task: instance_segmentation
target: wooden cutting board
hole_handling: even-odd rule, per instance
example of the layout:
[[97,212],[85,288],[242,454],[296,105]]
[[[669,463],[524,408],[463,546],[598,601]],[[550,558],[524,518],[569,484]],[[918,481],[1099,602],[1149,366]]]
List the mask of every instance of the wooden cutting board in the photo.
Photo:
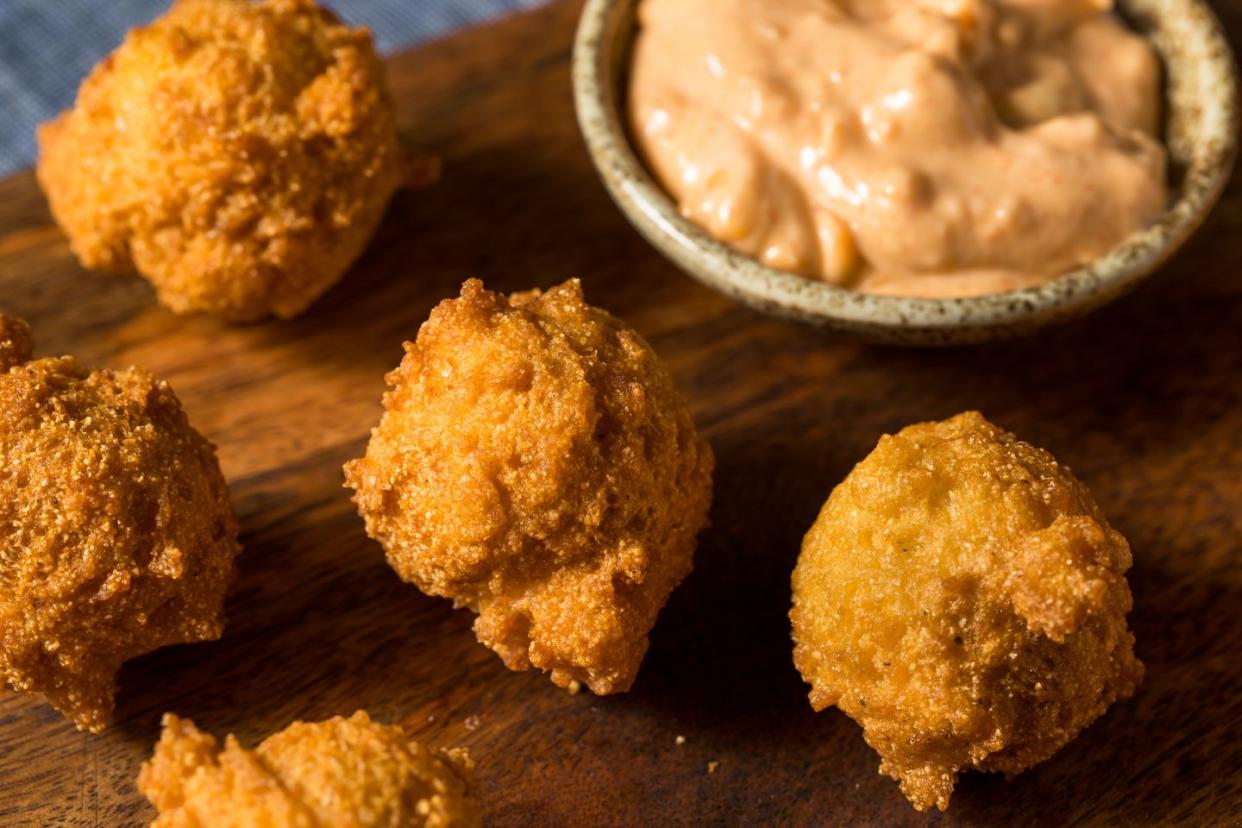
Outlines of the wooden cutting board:
[[[577,133],[570,102],[568,62],[578,2],[563,2],[393,58],[391,68],[407,144],[444,159],[443,180],[428,190],[400,194],[371,249],[344,282],[295,322],[239,326],[163,312],[140,279],[92,275],[78,269],[29,173],[0,182],[0,305],[34,324],[41,354],[75,353],[94,365],[143,365],[175,386],[194,424],[216,443],[242,521],[245,550],[222,641],[160,651],[127,664],[121,674],[116,724],[100,737],[79,732],[39,700],[0,692],[0,826],[137,826],[154,816],[133,785],[166,710],[251,744],[296,719],[317,720],[363,708],[435,745],[466,745],[476,758],[491,825],[1242,825],[1242,191],[1234,183],[1209,227],[1149,287],[1084,321],[1011,344],[937,351],[867,347],[752,313],[680,275],[632,232],[598,185]],[[633,692],[606,698],[566,694],[538,673],[511,673],[471,635],[471,616],[398,581],[366,535],[342,485],[341,464],[360,453],[378,415],[383,379],[432,307],[472,275],[505,292],[582,276],[589,299],[633,323],[669,362],[718,458],[712,526],[701,537],[696,568],[661,616]],[[836,710],[813,715],[790,657],[788,584],[801,539],[824,498],[885,431],[973,408],[1049,451],[1078,471],[1134,550],[1132,625],[1149,674],[1136,699],[1119,704],[1054,758],[1015,779],[968,773],[946,814],[917,815],[878,767],[857,726]],[[1242,0],[1229,0],[1223,11],[1232,31],[1242,33]]]

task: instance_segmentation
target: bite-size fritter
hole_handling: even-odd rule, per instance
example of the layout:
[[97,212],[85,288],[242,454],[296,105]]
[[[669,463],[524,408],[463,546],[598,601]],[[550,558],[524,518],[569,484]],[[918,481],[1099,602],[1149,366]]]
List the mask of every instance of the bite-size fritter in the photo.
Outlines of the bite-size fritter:
[[123,44],[86,77],[73,108],[39,130],[38,178],[83,267],[112,272],[136,271],[153,283],[162,303],[177,312],[206,311],[241,320],[295,316],[335,283],[364,249],[401,177],[393,104],[368,32],[346,27],[310,0],[178,0],[166,15],[130,33]]
[[151,828],[471,828],[482,824],[481,808],[473,790],[473,765],[465,750],[433,751],[408,738],[400,727],[377,724],[362,710],[349,718],[337,717],[318,723],[295,722],[248,751],[230,734],[222,748],[214,737],[198,730],[192,722],[165,713],[163,731],[152,758],[141,767],[137,787],[160,812]]
[[112,711],[116,672],[124,661],[164,646],[219,638],[223,627],[222,601],[233,578],[238,526],[212,445],[191,427],[172,388],[141,370],[88,370],[69,357],[31,360],[29,328],[17,320],[0,315],[0,677],[11,690],[40,694],[81,729],[102,730]]
[[946,808],[959,771],[971,768],[1015,774],[1051,756],[1103,713],[1113,701],[1132,695],[1143,675],[1125,619],[1132,600],[1124,574],[1132,562],[1127,541],[1109,525],[1085,486],[1046,452],[1021,441],[971,411],[942,422],[918,424],[884,438],[833,492],[805,539],[793,579],[794,663],[811,687],[810,700],[817,711],[834,704],[862,725],[866,741],[881,755],[881,771],[894,778],[917,809]]
[[666,368],[642,337],[618,319],[585,303],[579,281],[506,299],[470,279],[458,299],[441,302],[422,327],[399,368],[388,375],[383,418],[371,436],[364,458],[346,464],[346,478],[370,535],[383,545],[391,565],[405,581],[480,613],[474,628],[480,641],[497,652],[511,670],[541,668],[560,686],[574,688],[580,681],[600,695],[629,689],[648,646],[648,634],[671,591],[692,569],[696,534],[705,522],[710,499],[713,460]]

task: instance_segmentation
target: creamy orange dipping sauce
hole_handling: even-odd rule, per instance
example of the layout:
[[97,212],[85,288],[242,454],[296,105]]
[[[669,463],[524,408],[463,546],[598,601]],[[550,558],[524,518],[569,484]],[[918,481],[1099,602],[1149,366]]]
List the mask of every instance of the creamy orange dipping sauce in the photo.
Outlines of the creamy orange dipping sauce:
[[868,292],[927,297],[980,295],[1010,290],[1048,280],[1092,259],[1160,216],[1166,201],[1166,157],[1157,136],[1160,98],[1159,63],[1150,45],[1111,14],[1111,0],[642,0],[629,97],[632,132],[648,164],[688,218],[731,246],[773,267]]

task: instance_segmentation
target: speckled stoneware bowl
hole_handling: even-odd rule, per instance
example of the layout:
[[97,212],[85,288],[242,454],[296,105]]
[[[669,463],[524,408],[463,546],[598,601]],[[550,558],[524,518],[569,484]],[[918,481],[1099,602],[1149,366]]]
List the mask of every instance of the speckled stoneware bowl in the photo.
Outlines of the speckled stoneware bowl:
[[573,82],[579,120],[588,148],[609,192],[636,228],[672,261],[704,283],[759,310],[804,321],[878,341],[925,345],[975,342],[1021,335],[1047,324],[1083,314],[1126,292],[1159,268],[1206,218],[1228,180],[1235,156],[1238,117],[1235,63],[1218,21],[1202,0],[1118,0],[1125,18],[1154,44],[1164,62],[1167,106],[1165,139],[1170,153],[1172,204],[1156,225],[1135,234],[1096,261],[1042,285],[1008,293],[961,299],[918,299],[867,295],[770,269],[716,241],[684,217],[639,160],[627,137],[623,107],[638,0],[588,0],[579,28],[573,60]]

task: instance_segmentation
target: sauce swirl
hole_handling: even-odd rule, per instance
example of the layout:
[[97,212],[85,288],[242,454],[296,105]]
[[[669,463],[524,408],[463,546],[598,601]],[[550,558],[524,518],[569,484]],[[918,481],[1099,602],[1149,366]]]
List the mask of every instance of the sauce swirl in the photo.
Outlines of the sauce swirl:
[[970,296],[1007,291],[1049,280],[1102,254],[1158,217],[1166,203],[1166,156],[1159,139],[1160,67],[1152,47],[1111,13],[1111,0],[642,0],[629,93],[631,131],[649,166],[688,218],[722,241],[772,267],[867,292],[922,297]]

